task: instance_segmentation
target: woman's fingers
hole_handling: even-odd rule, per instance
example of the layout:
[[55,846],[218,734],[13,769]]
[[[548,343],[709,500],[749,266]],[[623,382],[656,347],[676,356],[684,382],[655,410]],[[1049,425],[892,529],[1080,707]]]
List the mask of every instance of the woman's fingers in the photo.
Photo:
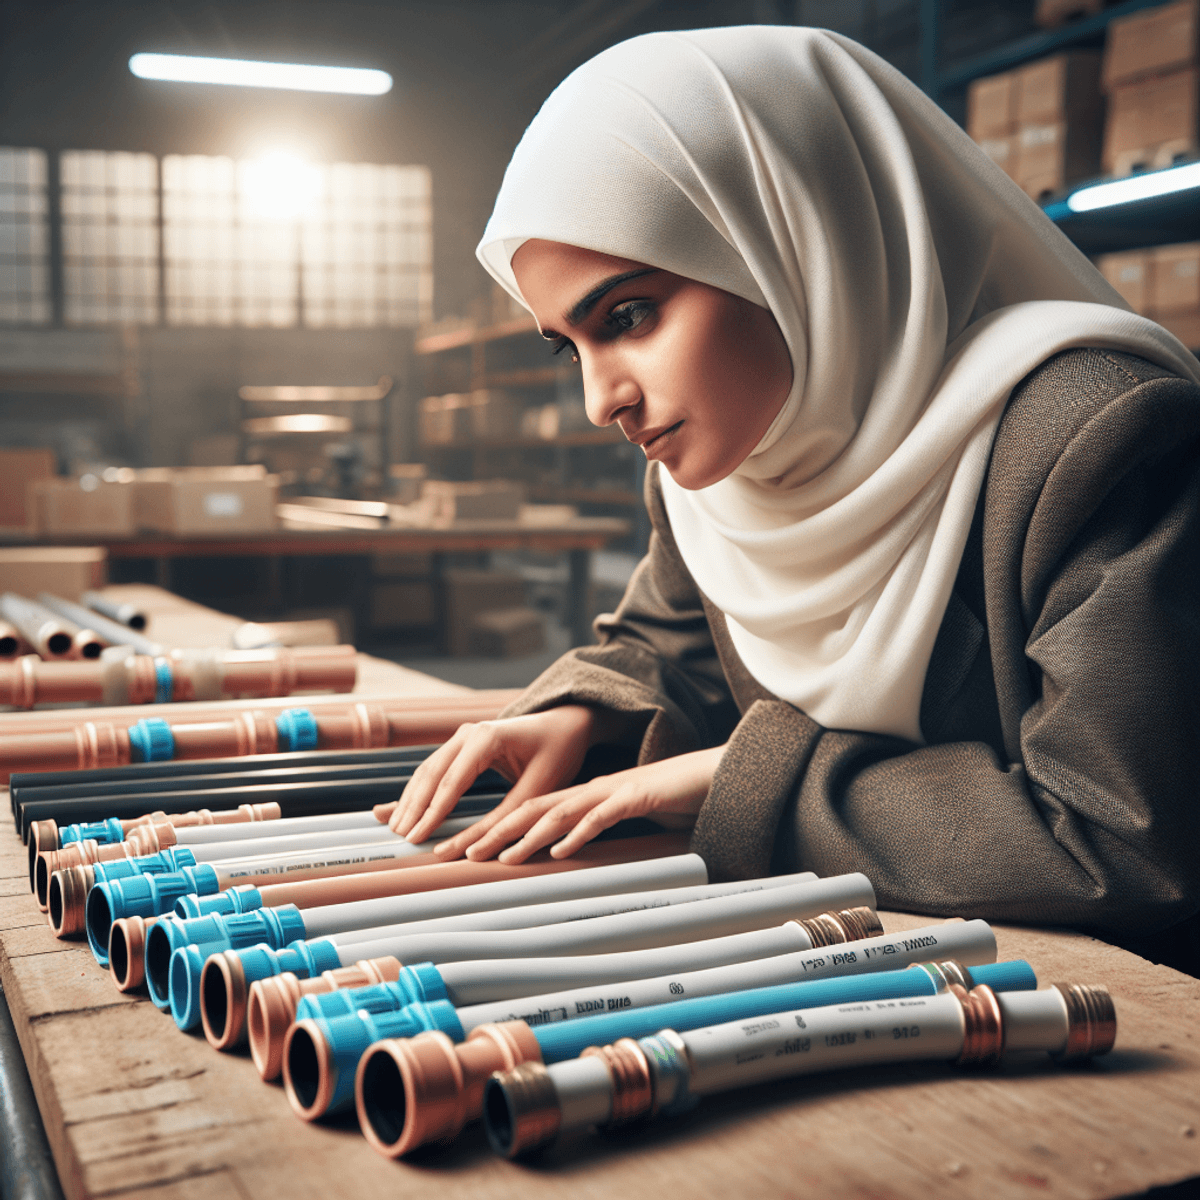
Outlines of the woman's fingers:
[[390,824],[395,831],[415,841],[421,841],[442,822],[477,776],[490,764],[474,769],[481,756],[486,754],[490,739],[479,725],[463,725],[453,737],[421,764],[406,787]]

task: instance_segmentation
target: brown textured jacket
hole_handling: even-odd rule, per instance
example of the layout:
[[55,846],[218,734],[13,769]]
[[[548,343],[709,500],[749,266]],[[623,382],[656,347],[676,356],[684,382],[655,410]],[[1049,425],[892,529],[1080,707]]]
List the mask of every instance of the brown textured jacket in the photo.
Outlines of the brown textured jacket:
[[927,672],[921,707],[923,746],[890,736],[824,728],[753,680],[733,649],[722,614],[698,591],[675,546],[654,471],[646,489],[654,535],[617,611],[596,621],[599,645],[572,651],[536,680],[511,714],[579,702],[631,714],[641,763],[724,742],[729,743],[695,827],[693,843],[717,880],[808,868],[824,875],[861,869],[874,881],[881,907],[1087,928],[1125,938],[1186,919],[1200,907],[1200,389],[1136,357],[1088,348],[1057,354],[1015,388],[999,428],[968,544]]

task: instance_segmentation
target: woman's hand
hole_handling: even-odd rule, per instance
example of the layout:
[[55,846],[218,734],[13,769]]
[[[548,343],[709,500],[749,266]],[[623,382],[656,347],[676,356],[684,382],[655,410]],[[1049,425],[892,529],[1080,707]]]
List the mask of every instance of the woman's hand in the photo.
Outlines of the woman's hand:
[[389,817],[385,818],[391,828],[416,844],[427,839],[446,818],[475,779],[486,769],[494,768],[514,785],[508,795],[495,810],[438,848],[445,858],[457,857],[526,800],[562,787],[577,776],[587,751],[598,731],[597,714],[589,708],[572,704],[525,716],[462,725],[453,736],[418,766]]
[[[550,854],[556,858],[567,857],[616,821],[636,817],[650,817],[667,827],[684,828],[692,825],[707,795],[725,746],[685,754],[598,778],[570,788],[528,798],[491,823],[471,843],[466,855],[473,860],[483,860],[498,853],[501,863],[520,864],[534,852],[554,842]],[[434,852],[450,857],[449,843]]]

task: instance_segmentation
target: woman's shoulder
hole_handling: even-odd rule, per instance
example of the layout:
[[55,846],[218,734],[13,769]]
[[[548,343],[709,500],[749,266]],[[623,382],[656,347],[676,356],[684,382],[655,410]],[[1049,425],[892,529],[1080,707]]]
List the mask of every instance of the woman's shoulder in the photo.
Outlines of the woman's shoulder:
[[1134,354],[1094,347],[1067,349],[1047,359],[1017,384],[1010,397],[997,432],[997,448],[1014,441],[1022,442],[1023,455],[1027,455],[1033,444],[1041,444],[1044,454],[1053,452],[1099,418],[1120,423],[1123,416],[1138,425],[1135,415],[1149,407],[1200,413],[1200,387],[1166,369]]
[[994,480],[998,473],[1013,484],[1040,490],[1040,484],[1067,459],[1093,459],[1111,464],[1122,457],[1131,462],[1162,454],[1200,434],[1200,386],[1134,354],[1085,346],[1060,352],[1037,367],[1014,387],[995,437],[989,474]]

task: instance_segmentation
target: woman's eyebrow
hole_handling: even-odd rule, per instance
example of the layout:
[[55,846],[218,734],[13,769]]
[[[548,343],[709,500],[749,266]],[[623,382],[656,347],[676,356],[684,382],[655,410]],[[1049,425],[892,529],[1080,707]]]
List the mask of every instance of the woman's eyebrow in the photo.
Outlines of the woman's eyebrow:
[[574,326],[579,324],[587,317],[598,302],[609,292],[624,282],[659,272],[657,268],[647,267],[611,276],[604,280],[579,300],[568,312],[568,321]]

